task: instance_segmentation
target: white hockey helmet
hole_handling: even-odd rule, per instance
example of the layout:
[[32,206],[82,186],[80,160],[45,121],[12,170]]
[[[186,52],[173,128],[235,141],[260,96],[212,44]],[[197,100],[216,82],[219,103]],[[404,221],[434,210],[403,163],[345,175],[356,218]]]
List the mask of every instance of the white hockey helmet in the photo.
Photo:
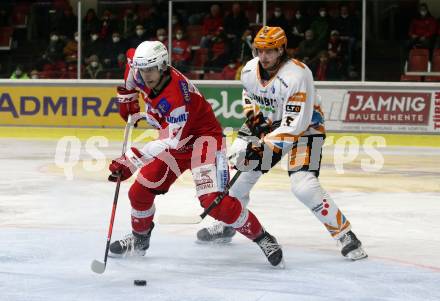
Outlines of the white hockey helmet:
[[138,45],[135,51],[132,62],[132,67],[136,69],[141,69],[155,67],[157,66],[158,70],[165,70],[169,62],[169,57],[167,49],[164,44],[158,41],[145,41]]

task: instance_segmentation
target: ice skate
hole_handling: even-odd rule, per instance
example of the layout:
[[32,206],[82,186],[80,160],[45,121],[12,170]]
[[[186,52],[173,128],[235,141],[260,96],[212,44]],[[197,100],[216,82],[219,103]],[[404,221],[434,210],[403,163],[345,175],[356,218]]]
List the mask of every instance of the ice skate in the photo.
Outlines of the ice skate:
[[149,247],[151,232],[154,227],[154,223],[152,223],[150,228],[147,234],[143,235],[133,232],[124,238],[120,240],[115,241],[111,244],[109,249],[111,257],[136,256],[145,256],[146,251]]
[[216,221],[210,226],[202,229],[197,232],[197,243],[205,243],[222,244],[231,242],[233,236],[235,235],[236,231],[233,227],[227,226],[223,223],[218,221]]
[[258,245],[261,249],[272,266],[279,268],[284,268],[283,254],[281,247],[278,243],[276,239],[271,235],[268,232],[264,231],[261,235],[254,240]]
[[341,249],[341,253],[343,256],[348,258],[354,261],[357,260],[364,259],[362,258],[367,258],[368,256],[364,250],[363,250],[361,242],[360,242],[352,231],[348,231],[344,236],[339,239],[338,244],[340,245]]

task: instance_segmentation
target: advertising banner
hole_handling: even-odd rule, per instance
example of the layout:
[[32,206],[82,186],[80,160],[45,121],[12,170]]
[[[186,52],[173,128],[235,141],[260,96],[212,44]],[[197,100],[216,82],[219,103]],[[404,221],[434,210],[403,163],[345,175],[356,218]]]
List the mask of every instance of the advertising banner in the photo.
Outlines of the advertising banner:
[[[369,86],[367,83],[361,84],[330,83],[325,84],[317,82],[316,87],[326,119],[326,129],[330,131],[353,132],[414,133],[440,133],[440,90],[435,87],[403,86],[398,84],[384,83]],[[115,88],[120,82],[104,82],[96,85],[92,83],[28,84],[15,83],[12,85],[0,84],[0,125],[37,126],[106,127],[123,127],[124,123],[119,116]],[[216,116],[224,127],[239,128],[243,122],[241,100],[241,86],[238,81],[227,85],[221,82],[212,82],[197,81],[196,85],[212,106]]]
[[[50,86],[46,87],[38,86],[18,86],[2,87],[0,94],[0,125],[38,126],[107,127],[124,127],[124,122],[119,116],[116,95],[114,87],[96,87],[72,85],[64,86]],[[238,127],[242,125],[241,88],[200,87],[201,91],[212,106],[216,116],[224,127]]]

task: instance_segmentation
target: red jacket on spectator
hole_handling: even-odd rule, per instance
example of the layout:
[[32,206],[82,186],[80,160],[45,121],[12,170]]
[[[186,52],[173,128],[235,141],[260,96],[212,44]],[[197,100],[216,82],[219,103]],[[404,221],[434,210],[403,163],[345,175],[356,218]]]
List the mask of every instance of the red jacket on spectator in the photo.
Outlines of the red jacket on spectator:
[[223,18],[220,16],[214,17],[211,15],[210,15],[206,17],[205,18],[203,22],[203,35],[214,34],[217,30],[219,27],[223,27]]
[[411,23],[409,32],[409,36],[413,36],[414,35],[420,37],[431,37],[436,33],[437,29],[437,23],[434,17],[430,16],[429,16],[425,18],[417,18],[412,20]]
[[190,45],[188,41],[187,40],[183,40],[173,39],[172,46],[172,61],[176,62],[183,61],[188,61],[190,57]]

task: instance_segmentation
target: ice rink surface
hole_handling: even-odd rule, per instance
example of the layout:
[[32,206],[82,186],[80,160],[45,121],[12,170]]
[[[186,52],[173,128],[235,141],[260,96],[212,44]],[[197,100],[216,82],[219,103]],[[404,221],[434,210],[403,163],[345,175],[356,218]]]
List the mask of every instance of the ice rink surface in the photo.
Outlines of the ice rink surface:
[[[353,230],[362,241],[369,259],[352,263],[341,256],[335,242],[310,212],[290,194],[286,173],[277,169],[264,177],[252,193],[250,206],[270,233],[276,236],[283,246],[286,267],[283,271],[271,268],[257,245],[241,237],[236,236],[231,244],[223,246],[201,245],[195,243],[195,234],[200,227],[212,221],[207,219],[200,225],[156,225],[147,255],[141,258],[109,259],[106,271],[100,276],[89,270],[92,259],[103,260],[107,232],[115,185],[106,181],[105,161],[89,162],[91,156],[81,148],[81,161],[72,168],[73,179],[69,180],[54,160],[57,141],[0,139],[0,242],[0,300],[107,300],[321,300],[440,300],[440,150],[433,148],[385,148],[380,150],[385,165],[378,171],[365,171],[361,169],[362,151],[353,162],[345,164],[343,174],[338,174],[333,163],[333,148],[325,148],[320,180],[353,225]],[[156,203],[156,215],[173,213],[185,215],[201,213],[189,175],[185,174],[182,180],[178,180],[167,195],[158,197]],[[116,240],[130,231],[129,214],[130,210],[127,194],[130,182],[123,182],[121,189],[113,235]],[[121,143],[113,143],[100,149],[108,159],[119,156]],[[134,279],[146,279],[147,287],[134,287]],[[95,171],[87,171],[87,162],[94,164]]]

